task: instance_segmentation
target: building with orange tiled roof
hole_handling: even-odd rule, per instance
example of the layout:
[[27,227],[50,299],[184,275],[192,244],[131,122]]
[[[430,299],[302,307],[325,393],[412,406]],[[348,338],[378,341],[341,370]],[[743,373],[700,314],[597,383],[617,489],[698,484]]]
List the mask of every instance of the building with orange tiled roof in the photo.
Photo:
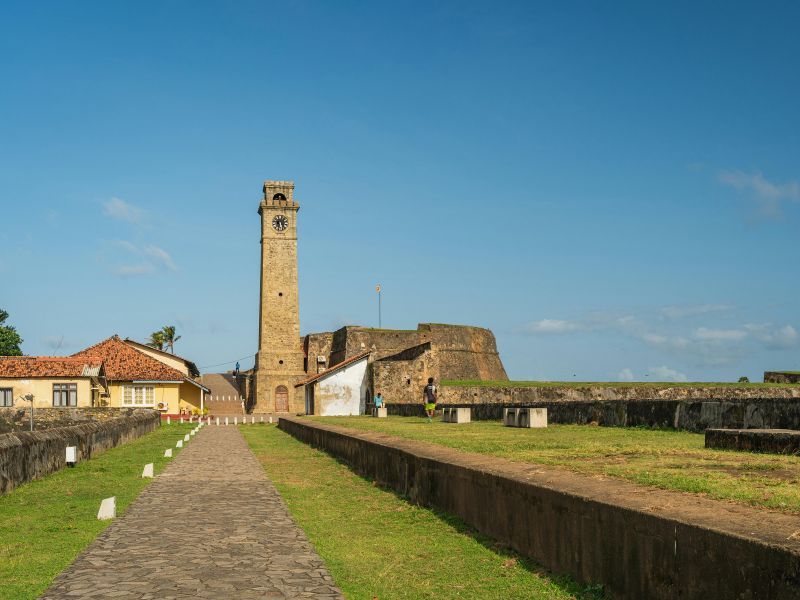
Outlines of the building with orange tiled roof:
[[190,376],[194,373],[185,363],[194,364],[173,355],[162,356],[163,352],[147,352],[137,343],[130,340],[122,340],[118,335],[114,335],[80,352],[73,354],[71,358],[98,357],[102,360],[108,382],[108,393],[99,400],[104,405],[114,407],[131,407],[154,408],[168,414],[195,413],[203,412],[205,395],[209,390]]
[[29,399],[33,397],[33,406],[40,408],[59,407],[74,408],[96,406],[100,404],[100,399],[109,392],[103,361],[101,357],[89,354],[81,357],[56,357],[24,356],[0,357],[0,408],[19,406],[30,406]]

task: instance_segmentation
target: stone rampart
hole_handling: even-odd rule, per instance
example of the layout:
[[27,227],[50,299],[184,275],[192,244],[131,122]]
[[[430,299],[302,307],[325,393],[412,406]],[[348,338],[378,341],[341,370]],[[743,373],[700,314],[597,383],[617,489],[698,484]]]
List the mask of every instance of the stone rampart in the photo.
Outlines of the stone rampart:
[[800,384],[800,372],[764,372],[764,383],[789,384]]
[[[65,427],[97,421],[104,421],[142,413],[146,414],[152,411],[147,409],[127,407],[123,408],[109,407],[84,407],[78,408],[61,407],[57,408],[34,408],[34,431],[40,431],[60,427]],[[16,431],[30,431],[30,408],[23,405],[18,405],[12,408],[0,408],[0,434]]]
[[800,454],[800,431],[796,430],[774,429],[707,429],[705,433],[705,447],[710,448],[780,454],[791,454],[796,455]]
[[6,493],[25,482],[45,476],[65,467],[66,446],[76,446],[78,462],[155,430],[160,425],[160,414],[156,411],[141,411],[140,414],[94,421],[72,426],[54,428],[42,431],[20,431],[0,435],[0,494]]
[[619,480],[599,479],[535,465],[522,464],[372,432],[360,432],[300,419],[280,419],[278,427],[304,442],[316,446],[349,464],[355,471],[409,498],[412,502],[454,514],[483,534],[515,549],[556,573],[566,573],[584,583],[602,583],[612,598],[623,600],[689,600],[715,598],[766,598],[784,600],[800,597],[800,542],[795,532],[800,531],[800,517],[640,486]]

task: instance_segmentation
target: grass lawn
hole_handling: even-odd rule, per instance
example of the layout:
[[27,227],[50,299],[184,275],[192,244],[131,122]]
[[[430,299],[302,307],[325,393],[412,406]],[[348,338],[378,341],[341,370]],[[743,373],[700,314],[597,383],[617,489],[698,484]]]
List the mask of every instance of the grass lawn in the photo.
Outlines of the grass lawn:
[[526,429],[506,428],[496,421],[481,421],[457,425],[417,418],[391,417],[385,420],[366,417],[313,417],[317,421],[363,430],[373,430],[468,451],[502,457],[512,460],[561,467],[587,474],[599,474],[666,489],[703,494],[716,499],[728,500],[800,514],[800,457],[704,449],[704,434],[679,431],[570,425],[551,425],[545,429]]
[[700,388],[723,387],[748,389],[755,388],[798,388],[800,384],[770,383],[706,382],[589,382],[563,381],[517,381],[495,380],[442,380],[441,385],[447,387],[556,387],[576,388],[597,387],[610,387],[619,388],[623,387],[668,388],[672,387],[681,388]]
[[435,598],[503,599],[510,598],[543,599],[597,599],[603,597],[599,591],[588,590],[573,582],[549,575],[518,555],[493,547],[490,541],[478,536],[457,519],[414,505],[356,475],[331,457],[300,442],[273,426],[239,429],[285,500],[294,518],[304,530],[327,565],[335,581],[350,599],[370,599],[376,597],[381,600]]
[[92,459],[23,485],[0,498],[0,597],[4,600],[30,599],[38,597],[52,581],[112,521],[98,521],[96,517],[100,502],[105,497],[116,496],[118,517],[151,480],[141,478],[142,466],[153,461],[156,474],[172,459],[162,457],[165,449],[171,447],[175,456],[180,450],[175,448],[175,443],[195,426],[187,423],[160,427],[152,433],[102,453]]

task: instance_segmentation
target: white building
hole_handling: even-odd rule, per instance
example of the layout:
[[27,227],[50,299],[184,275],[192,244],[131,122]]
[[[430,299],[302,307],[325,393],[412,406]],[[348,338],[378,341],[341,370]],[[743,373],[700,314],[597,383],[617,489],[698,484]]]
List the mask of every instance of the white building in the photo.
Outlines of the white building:
[[344,416],[365,414],[366,404],[372,400],[371,391],[368,387],[367,369],[368,365],[369,350],[353,356],[342,362],[297,384],[296,387],[305,387],[305,402],[306,414],[324,416]]

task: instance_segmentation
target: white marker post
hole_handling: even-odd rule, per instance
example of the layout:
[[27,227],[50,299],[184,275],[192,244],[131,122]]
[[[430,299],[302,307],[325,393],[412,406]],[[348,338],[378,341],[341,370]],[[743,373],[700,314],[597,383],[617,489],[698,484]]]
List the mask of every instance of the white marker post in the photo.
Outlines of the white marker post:
[[269,424],[272,424],[273,423],[273,419],[271,415],[269,417]]
[[264,423],[264,418],[262,414],[260,417],[260,423]]
[[67,446],[65,450],[65,461],[69,466],[75,466],[77,459],[77,446]]
[[142,474],[142,478],[153,478],[154,476],[154,467],[153,463],[149,463],[144,466],[144,468]]
[[183,424],[184,422],[184,418],[182,417],[180,417],[180,423]]
[[116,497],[111,497],[102,500],[97,516],[97,520],[107,520],[112,519],[116,517]]
[[171,458],[173,454],[172,453],[172,449],[170,448],[168,449],[166,449],[164,455],[165,458]]
[[216,426],[219,426],[220,425],[220,421],[219,417],[216,417]]
[[171,417],[168,415],[166,420],[167,424],[167,425],[171,425]]
[[179,440],[176,444],[176,448],[182,448],[183,446],[183,440]]
[[186,442],[190,441],[190,435],[188,434],[187,433],[184,437],[184,441]]
[[225,425],[226,427],[229,423],[229,420],[227,416],[225,418]]
[[234,417],[234,425],[238,425],[238,417]]

